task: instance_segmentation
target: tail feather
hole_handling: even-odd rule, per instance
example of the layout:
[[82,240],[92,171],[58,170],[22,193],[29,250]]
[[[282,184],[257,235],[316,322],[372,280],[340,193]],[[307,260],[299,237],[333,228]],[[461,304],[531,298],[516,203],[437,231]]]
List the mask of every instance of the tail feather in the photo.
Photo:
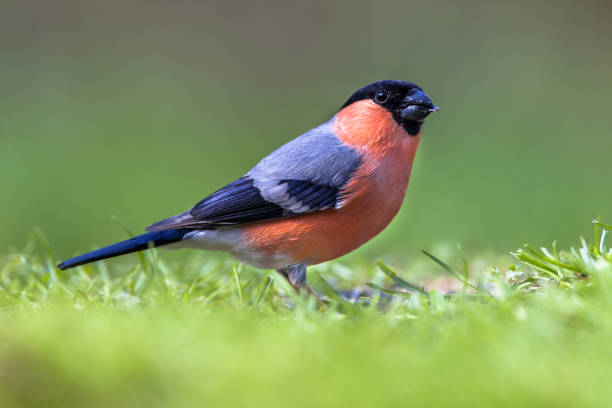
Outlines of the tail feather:
[[157,247],[170,244],[181,240],[185,234],[192,230],[189,229],[179,229],[173,230],[156,231],[143,234],[124,241],[119,242],[84,254],[67,260],[59,264],[58,268],[62,270],[93,262],[100,260],[143,250],[148,249],[150,245]]

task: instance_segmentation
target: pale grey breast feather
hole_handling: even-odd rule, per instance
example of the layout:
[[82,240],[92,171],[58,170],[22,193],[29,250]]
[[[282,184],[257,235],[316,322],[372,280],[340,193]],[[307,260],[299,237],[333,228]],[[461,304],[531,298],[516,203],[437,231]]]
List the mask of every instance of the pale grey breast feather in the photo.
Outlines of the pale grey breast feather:
[[[330,197],[339,191],[348,181],[351,175],[361,163],[361,158],[359,153],[341,142],[333,132],[332,127],[333,119],[311,130],[282,146],[260,161],[246,176],[252,178],[256,187],[260,189],[262,197],[266,200],[294,213],[300,213],[328,208],[336,203],[336,197]],[[301,180],[309,182],[310,186],[296,187],[292,180]]]

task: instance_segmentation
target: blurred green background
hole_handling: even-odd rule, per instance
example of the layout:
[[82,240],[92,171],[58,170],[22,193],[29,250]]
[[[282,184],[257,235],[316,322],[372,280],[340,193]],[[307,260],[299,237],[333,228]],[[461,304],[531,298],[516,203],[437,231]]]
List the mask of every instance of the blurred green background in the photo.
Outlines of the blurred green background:
[[612,219],[610,178],[612,69],[610,3],[603,1],[528,1],[308,2],[223,2],[65,1],[8,1],[4,1],[0,13],[0,212],[3,218],[0,248],[21,247],[35,226],[43,228],[59,258],[125,237],[111,215],[138,230],[156,220],[187,209],[206,194],[240,176],[272,149],[328,119],[357,88],[379,79],[403,79],[419,83],[443,110],[428,120],[405,205],[394,223],[356,256],[371,256],[382,251],[410,255],[437,242],[460,243],[466,248],[510,250],[527,241],[536,245],[558,240],[563,244],[573,243],[577,234],[590,233],[592,216]]

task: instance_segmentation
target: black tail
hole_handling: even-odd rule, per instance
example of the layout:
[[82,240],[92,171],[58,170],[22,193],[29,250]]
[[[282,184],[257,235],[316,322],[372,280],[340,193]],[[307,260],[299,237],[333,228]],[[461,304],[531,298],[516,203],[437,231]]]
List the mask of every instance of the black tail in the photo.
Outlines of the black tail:
[[113,244],[67,260],[59,264],[58,268],[62,270],[93,262],[100,260],[147,249],[152,245],[156,247],[170,244],[181,240],[185,234],[193,230],[187,229],[172,230],[156,231],[137,236],[130,239]]

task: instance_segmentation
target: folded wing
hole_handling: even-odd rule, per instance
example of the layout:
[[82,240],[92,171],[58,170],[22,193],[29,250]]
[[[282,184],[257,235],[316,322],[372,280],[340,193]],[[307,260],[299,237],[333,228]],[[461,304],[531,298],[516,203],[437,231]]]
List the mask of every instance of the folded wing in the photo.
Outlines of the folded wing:
[[293,216],[310,212],[324,210],[337,206],[346,193],[343,188],[361,162],[359,154],[343,144],[334,136],[329,122],[310,131],[279,148],[261,161],[245,176],[216,191],[199,202],[189,211],[153,224],[146,229],[153,231],[182,228],[204,229],[222,226],[255,222]]

